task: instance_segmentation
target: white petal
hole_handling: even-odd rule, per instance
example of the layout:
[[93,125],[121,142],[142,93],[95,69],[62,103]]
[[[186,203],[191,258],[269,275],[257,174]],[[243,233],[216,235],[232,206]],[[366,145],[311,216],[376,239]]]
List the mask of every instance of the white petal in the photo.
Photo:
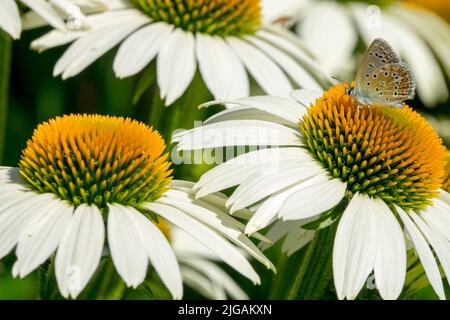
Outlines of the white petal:
[[70,43],[84,35],[85,35],[85,32],[64,32],[57,30],[53,30],[32,41],[30,47],[38,52],[42,52],[48,49],[64,45]]
[[181,274],[177,259],[169,243],[162,232],[149,220],[141,214],[136,211],[134,215],[144,239],[144,244],[146,247],[148,256],[149,256],[151,263],[163,282],[171,293],[174,299],[181,299],[183,294],[183,286]]
[[254,108],[269,113],[286,120],[297,126],[299,122],[303,116],[306,112],[306,108],[292,100],[292,99],[274,96],[253,96],[235,100],[229,101],[230,104],[234,104],[242,106]]
[[347,187],[347,184],[338,179],[331,179],[331,180],[323,182],[300,189],[287,198],[280,210],[279,215],[283,220],[296,220],[308,218],[317,215],[335,207],[344,198]]
[[194,76],[196,68],[195,53],[195,39],[192,33],[186,32],[177,27],[170,35],[160,50],[157,60],[157,78],[160,89],[161,98],[165,100],[165,105],[170,105],[182,95],[191,82]]
[[324,95],[322,91],[316,91],[304,89],[298,89],[300,90],[295,90],[291,92],[291,97],[293,97],[297,102],[301,103],[304,107],[308,108],[313,104],[315,103],[316,99]]
[[128,35],[136,29],[148,22],[148,18],[137,14],[132,16],[123,15],[123,21],[112,23],[108,26],[91,32],[82,37],[71,45],[57,63],[54,70],[54,77],[61,74],[64,79],[77,75],[101,56],[114,47]]
[[[243,107],[227,103],[226,106],[229,108],[215,114],[203,122],[203,125],[215,123],[223,121],[238,120],[246,119],[247,120],[257,120],[270,122],[277,123],[281,125],[290,127],[294,128],[298,128],[298,123],[294,123],[291,121],[281,118],[270,113],[253,108],[249,107]],[[213,105],[212,103],[201,106],[208,106]]]
[[248,297],[245,293],[231,277],[219,267],[214,263],[207,260],[199,259],[186,259],[185,262],[186,264],[194,269],[198,270],[202,274],[206,276],[210,282],[225,289],[229,295],[231,299],[248,299]]
[[396,209],[405,226],[405,228],[414,245],[416,251],[421,261],[428,278],[433,288],[437,294],[441,299],[445,299],[445,295],[442,281],[439,269],[433,254],[427,242],[417,227],[413,222],[408,214],[404,210],[397,206]]
[[268,57],[260,51],[245,41],[235,37],[228,37],[227,41],[235,51],[249,71],[252,76],[264,91],[270,94],[283,96],[287,96],[292,89],[288,79],[278,66]]
[[406,271],[406,248],[403,231],[399,223],[390,209],[382,200],[373,200],[376,208],[373,213],[378,224],[378,235],[377,239],[378,245],[377,255],[374,268],[376,285],[383,299],[390,300],[396,300],[402,291],[405,279]]
[[239,184],[245,181],[253,175],[259,172],[270,170],[275,173],[281,163],[292,160],[297,160],[300,167],[304,163],[308,163],[313,159],[306,153],[304,149],[298,148],[272,148],[254,151],[240,155],[210,170],[203,175],[193,189],[198,190],[197,197],[202,197],[211,193],[229,188]]
[[[267,200],[263,201],[261,206],[256,210],[256,212],[248,222],[246,227],[245,234],[251,234],[265,227],[271,223],[279,214],[282,207],[287,198],[298,191],[308,186],[327,181],[329,180],[328,174],[320,174],[316,176],[301,182],[295,185],[280,191],[271,195]],[[318,212],[315,214],[319,214],[322,212]]]
[[176,208],[156,203],[150,203],[143,206],[155,212],[160,215],[165,219],[171,222],[191,235],[206,246],[215,252],[221,259],[243,275],[251,280],[256,284],[260,284],[260,279],[258,275],[246,259],[236,248],[223,238],[205,226]]
[[286,170],[281,169],[277,172],[272,174],[271,173],[265,174],[263,172],[257,173],[254,176],[250,177],[234,191],[227,204],[228,206],[232,205],[231,212],[232,213],[249,206],[281,190],[324,172],[326,171],[317,164],[313,162],[299,167],[298,161],[293,163],[294,168],[286,168]]
[[13,0],[0,0],[0,28],[5,30],[9,34],[10,34],[13,39],[19,39],[21,32],[21,21],[19,11],[16,2]]
[[[192,217],[196,220],[204,224],[222,234],[268,268],[275,271],[275,267],[273,265],[247,237],[237,228],[233,218],[227,215],[223,211],[222,213],[217,210],[213,211],[208,208],[204,207],[208,205],[200,200],[193,201],[193,199],[189,199],[186,195],[183,197],[182,193],[178,191],[178,198],[161,198],[157,200],[157,202],[174,207],[184,212]],[[177,192],[174,189],[172,193]]]
[[10,206],[4,210],[0,216],[0,257],[2,257],[8,253],[17,243],[29,225],[38,221],[46,212],[51,207],[55,200],[53,194],[44,194],[36,195],[35,193],[31,193],[20,202]]
[[114,61],[114,71],[119,78],[122,78],[134,75],[139,72],[152,61],[169,36],[173,29],[173,27],[163,22],[157,22],[144,27],[128,37],[120,46]]
[[25,230],[25,234],[19,242],[17,247],[16,254],[18,259],[17,263],[18,273],[22,279],[23,278],[45,261],[57,248],[70,223],[70,219],[74,211],[73,207],[61,201],[55,200],[53,206],[45,215],[42,219]]
[[275,61],[290,77],[298,86],[315,90],[320,90],[322,89],[319,83],[296,61],[289,55],[263,40],[250,36],[246,38],[246,39],[257,47],[263,52]]
[[429,213],[425,212],[418,215],[411,215],[411,216],[416,224],[422,232],[428,241],[432,246],[439,260],[447,278],[447,281],[450,281],[450,243],[439,231],[434,225],[433,223],[426,223],[428,214]]
[[135,217],[136,214],[134,209],[117,204],[112,205],[108,205],[109,209],[108,216],[108,243],[113,261],[116,269],[119,274],[128,286],[135,288],[144,281],[146,274],[148,263],[148,257],[144,243],[144,239],[139,230],[140,229]]
[[67,298],[69,297],[76,298],[87,284],[99,264],[103,248],[105,237],[105,229],[100,210],[95,206],[89,206],[82,204],[76,208],[75,212],[71,219],[69,227],[62,239],[57,252],[55,260],[55,272],[59,288],[62,295]]
[[45,0],[19,0],[22,2],[39,15],[46,21],[55,28],[61,30],[65,30],[66,28],[64,22],[58,13],[54,10],[49,2]]
[[345,210],[339,223],[335,239],[333,251],[333,264],[334,280],[337,293],[339,299],[355,299],[373,269],[377,251],[377,226],[375,218],[377,213],[374,209],[373,201],[367,196],[356,193]]
[[226,121],[202,126],[177,134],[172,137],[172,142],[178,143],[178,150],[189,150],[204,149],[228,146],[301,146],[300,131],[269,122],[253,120],[236,120],[234,121]]
[[288,30],[272,25],[270,26],[264,26],[263,30],[259,31],[257,34],[257,36],[272,44],[274,46],[288,53],[294,57],[311,70],[315,71],[317,75],[326,80],[330,81],[334,79],[324,69],[318,62],[314,60],[308,50],[306,45],[299,39],[299,37]]
[[205,34],[198,33],[196,36],[196,51],[199,64],[199,68],[206,85],[216,99],[220,100],[244,97],[249,95],[249,87],[247,74],[241,62],[234,52],[222,38],[210,36]]
[[305,43],[313,52],[318,61],[331,73],[335,73],[342,70],[344,64],[350,61],[358,40],[358,36],[354,29],[353,23],[347,12],[341,4],[330,2],[319,3],[311,8],[307,13],[302,21],[298,26],[297,30],[301,38]]

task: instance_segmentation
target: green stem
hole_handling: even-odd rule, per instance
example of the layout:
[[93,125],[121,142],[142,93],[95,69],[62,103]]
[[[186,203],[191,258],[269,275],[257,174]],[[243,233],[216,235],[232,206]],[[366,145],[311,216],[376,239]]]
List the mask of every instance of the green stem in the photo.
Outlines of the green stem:
[[123,296],[126,289],[126,285],[117,274],[113,262],[109,259],[107,259],[101,273],[100,280],[99,284],[95,291],[95,299],[100,300],[120,300]]
[[302,300],[319,299],[324,295],[332,278],[332,258],[333,244],[335,233],[336,233],[337,223],[335,222],[329,227],[316,231],[316,235],[307,248],[303,259],[299,261],[298,272],[288,288],[288,293],[287,300],[293,300],[298,299]]
[[6,124],[7,115],[8,107],[8,102],[9,84],[12,50],[12,41],[10,37],[4,32],[0,29],[0,164],[3,163],[3,155],[5,148]]

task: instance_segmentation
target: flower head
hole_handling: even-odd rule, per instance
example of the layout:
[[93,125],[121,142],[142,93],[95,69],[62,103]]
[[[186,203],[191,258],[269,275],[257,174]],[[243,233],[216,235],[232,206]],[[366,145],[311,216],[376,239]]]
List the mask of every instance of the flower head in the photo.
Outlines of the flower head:
[[140,72],[157,57],[156,66],[157,78],[161,97],[168,106],[175,101],[186,91],[194,76],[198,65],[204,83],[216,99],[227,99],[247,96],[250,90],[248,73],[265,92],[276,95],[288,95],[293,86],[321,89],[320,80],[330,79],[304,50],[301,44],[287,31],[262,22],[260,0],[171,1],[127,0],[111,3],[100,3],[87,0],[93,13],[87,15],[86,22],[92,27],[87,30],[76,30],[72,32],[61,32],[54,30],[33,42],[32,47],[40,51],[60,45],[74,42],[55,65],[54,75],[66,78],[75,76],[105,53],[120,43],[113,67],[116,75],[121,78],[132,76]]
[[181,181],[172,181],[164,143],[160,135],[151,128],[134,120],[98,115],[72,115],[55,118],[38,126],[23,152],[19,168],[0,167],[0,257],[6,256],[15,246],[17,261],[13,268],[13,275],[23,277],[35,269],[55,252],[55,273],[61,294],[65,297],[77,297],[89,281],[98,265],[104,249],[106,231],[110,254],[117,271],[128,286],[136,288],[145,279],[149,262],[175,298],[181,298],[183,289],[179,263],[169,240],[170,236],[161,225],[160,218],[189,234],[207,247],[223,261],[255,283],[259,283],[259,277],[246,259],[245,252],[270,268],[274,268],[250,240],[242,234],[244,226],[226,214],[224,206],[226,199],[224,195],[217,193],[199,202],[193,198],[192,184]]
[[166,191],[171,179],[168,159],[168,154],[164,154],[165,144],[160,134],[142,123],[129,119],[95,115],[70,115],[56,118],[38,126],[23,152],[19,165],[21,176],[41,193],[53,193],[76,206],[82,203],[90,205],[94,204],[100,208],[106,208],[108,203],[119,203],[124,205],[135,206],[143,202],[157,200]]
[[253,34],[258,30],[261,24],[260,0],[218,0],[182,1],[174,0],[166,1],[163,5],[160,1],[146,0],[131,0],[131,3],[150,16],[154,22],[162,21],[175,26],[189,32],[223,36],[239,36]]
[[420,209],[429,204],[431,199],[436,197],[438,188],[442,187],[442,180],[444,173],[444,158],[445,150],[440,139],[432,127],[416,112],[409,107],[395,108],[384,106],[361,107],[352,97],[346,94],[344,86],[338,85],[323,94],[307,112],[302,120],[300,129],[305,143],[313,155],[332,176],[346,182],[348,191],[353,194],[358,192],[379,198],[388,203],[393,203],[405,209]]
[[376,283],[382,297],[386,299],[396,299],[402,290],[406,271],[406,253],[405,232],[411,240],[432,285],[441,299],[445,297],[439,268],[430,246],[434,249],[445,273],[450,274],[449,256],[450,248],[450,195],[441,189],[445,171],[445,149],[442,142],[432,128],[422,117],[407,106],[396,108],[381,105],[361,106],[345,91],[345,86],[337,85],[324,93],[302,90],[292,93],[295,100],[269,96],[252,97],[227,101],[232,107],[207,120],[204,126],[177,133],[172,137],[179,150],[188,150],[248,145],[257,147],[219,165],[203,175],[195,186],[198,199],[216,191],[238,186],[227,202],[231,212],[252,206],[255,212],[249,220],[245,231],[250,234],[267,226],[278,219],[267,236],[276,241],[287,235],[283,248],[290,253],[302,247],[312,238],[314,231],[300,229],[322,228],[338,223],[333,249],[333,272],[338,298],[355,299],[370,274],[374,270]]

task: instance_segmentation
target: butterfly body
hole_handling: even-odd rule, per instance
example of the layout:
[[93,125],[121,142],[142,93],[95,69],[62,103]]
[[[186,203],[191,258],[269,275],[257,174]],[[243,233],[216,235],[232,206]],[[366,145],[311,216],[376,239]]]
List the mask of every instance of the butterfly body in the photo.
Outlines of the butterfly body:
[[364,56],[356,75],[355,86],[347,90],[347,94],[352,95],[360,104],[365,105],[379,104],[397,107],[402,107],[405,100],[414,98],[415,92],[415,83],[414,78],[407,64],[403,62],[397,54],[385,40],[379,38],[374,40],[367,50]]

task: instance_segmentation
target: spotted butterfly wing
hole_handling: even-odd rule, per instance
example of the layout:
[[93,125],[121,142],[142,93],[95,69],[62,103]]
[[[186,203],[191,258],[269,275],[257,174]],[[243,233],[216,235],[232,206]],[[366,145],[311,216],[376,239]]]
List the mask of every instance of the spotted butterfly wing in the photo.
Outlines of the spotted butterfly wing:
[[371,44],[364,54],[362,61],[356,75],[356,88],[363,87],[366,79],[379,67],[385,64],[396,63],[401,63],[401,60],[399,56],[389,44],[384,40],[380,38],[376,38]]
[[372,43],[367,50],[363,58],[361,65],[357,71],[355,87],[351,89],[350,93],[355,97],[357,101],[363,104],[381,104],[399,107],[403,105],[403,101],[414,97],[415,93],[415,82],[412,74],[409,68],[400,58],[390,45],[383,39],[377,38]]
[[402,101],[413,98],[415,94],[415,82],[411,72],[405,63],[389,63],[378,67],[370,74],[370,76],[362,85],[360,92],[366,100],[376,104],[381,104],[399,107],[403,106]]

